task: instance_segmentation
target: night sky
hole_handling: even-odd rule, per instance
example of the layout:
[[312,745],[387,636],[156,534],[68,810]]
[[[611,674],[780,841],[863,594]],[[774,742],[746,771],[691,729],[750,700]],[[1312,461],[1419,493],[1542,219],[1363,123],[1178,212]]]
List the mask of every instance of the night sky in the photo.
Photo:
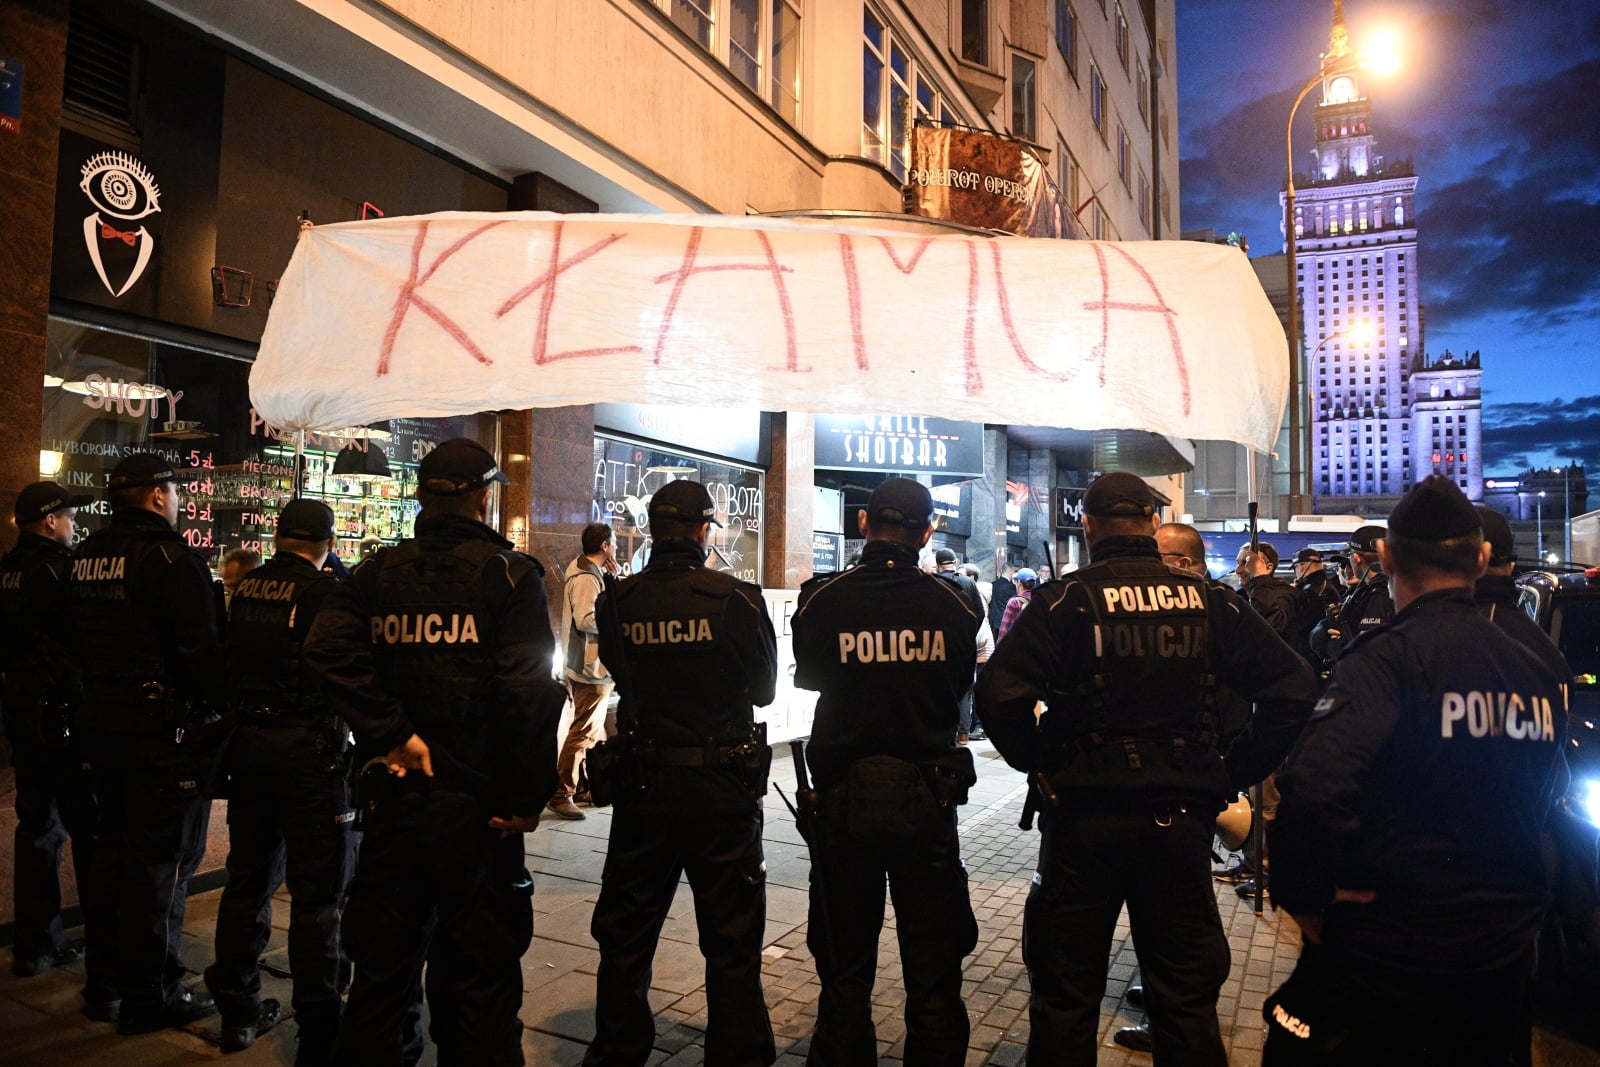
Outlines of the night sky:
[[[1484,475],[1512,475],[1533,466],[1561,466],[1575,458],[1600,477],[1600,5],[1594,0],[1345,0],[1345,16],[1352,48],[1358,51],[1374,32],[1387,29],[1400,41],[1404,66],[1385,81],[1364,77],[1378,153],[1391,160],[1413,157],[1418,181],[1418,253],[1427,355],[1482,351]],[[1285,165],[1284,126],[1296,92],[1316,72],[1331,31],[1332,0],[1177,0],[1182,228],[1244,232],[1255,256],[1283,250],[1279,201]],[[1309,171],[1315,88],[1298,109],[1294,139],[1297,170]]]

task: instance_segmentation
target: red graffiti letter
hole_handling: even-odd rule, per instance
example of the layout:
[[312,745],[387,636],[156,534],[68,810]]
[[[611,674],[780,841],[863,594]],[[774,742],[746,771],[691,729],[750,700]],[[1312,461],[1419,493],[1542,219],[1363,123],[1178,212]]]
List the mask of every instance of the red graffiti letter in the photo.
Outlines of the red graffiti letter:
[[[1104,386],[1109,328],[1109,311],[1114,310],[1161,314],[1164,318],[1182,391],[1184,413],[1189,414],[1191,406],[1191,389],[1180,337],[1175,324],[1176,311],[1164,303],[1164,298],[1148,273],[1139,262],[1121,248],[1113,244],[1095,242],[1091,244],[1097,258],[1102,284],[1102,301],[1087,302],[1083,305],[1086,310],[1102,310],[1101,340],[1095,349],[1100,361],[1100,384]],[[1106,249],[1117,253],[1138,273],[1154,297],[1154,303],[1139,303],[1110,300],[1109,274],[1105,254]]]
[[414,305],[435,322],[481,364],[490,365],[494,361],[480,349],[457,323],[417,292],[449,258],[466,245],[488,230],[503,223],[498,221],[489,223],[470,232],[449,246],[423,274],[420,270],[420,260],[430,223],[425,221],[420,224],[413,244],[410,274],[397,295],[394,311],[381,345],[377,375],[382,376],[387,373],[396,339],[410,307]]
[[704,227],[693,227],[691,231],[682,265],[675,271],[660,275],[655,280],[657,284],[673,278],[674,285],[662,316],[654,358],[655,364],[660,365],[674,316],[689,277],[699,273],[726,271],[757,271],[770,273],[774,282],[786,336],[787,352],[786,366],[779,369],[795,373],[809,373],[812,368],[799,366],[794,317],[783,275],[793,269],[777,264],[768,234],[758,230],[754,233],[763,248],[765,263],[730,263],[701,267],[694,266],[704,231]]
[[1034,361],[1028,353],[1016,331],[1009,304],[1009,296],[1004,272],[1001,243],[995,240],[990,246],[992,255],[998,303],[1003,324],[1009,340],[1018,359],[1029,371],[1057,382],[1066,382],[1075,377],[1079,368],[1074,367],[1064,371],[1056,372],[1049,371]]
[[[863,304],[852,235],[840,234],[841,256],[846,280],[847,293],[856,360],[859,370],[869,370],[862,319]],[[876,237],[901,274],[909,276],[915,269],[932,242],[932,238],[918,239],[916,250],[906,263],[902,263],[888,238]]]
[[504,317],[535,291],[542,289],[538,323],[534,338],[533,355],[535,364],[540,365],[564,359],[595,356],[640,350],[638,345],[584,349],[552,354],[548,353],[548,338],[549,324],[556,296],[558,276],[621,239],[624,234],[613,234],[564,260],[559,257],[565,221],[554,224],[549,268],[505,301],[496,311],[496,317]]

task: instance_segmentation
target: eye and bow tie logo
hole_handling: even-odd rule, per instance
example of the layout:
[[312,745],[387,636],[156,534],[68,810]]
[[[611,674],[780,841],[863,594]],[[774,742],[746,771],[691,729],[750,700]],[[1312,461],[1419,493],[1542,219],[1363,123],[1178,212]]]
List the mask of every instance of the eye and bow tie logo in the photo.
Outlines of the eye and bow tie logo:
[[[120,297],[136,283],[148,265],[153,251],[154,239],[144,226],[124,229],[102,217],[102,213],[121,225],[126,226],[159,211],[159,191],[153,177],[140,161],[122,152],[105,152],[92,157],[82,166],[80,187],[96,210],[83,220],[83,232],[91,260],[102,282],[113,297]],[[106,254],[112,253],[113,270],[122,265],[128,258],[123,248],[135,250],[133,260],[121,285],[114,284],[107,269]]]

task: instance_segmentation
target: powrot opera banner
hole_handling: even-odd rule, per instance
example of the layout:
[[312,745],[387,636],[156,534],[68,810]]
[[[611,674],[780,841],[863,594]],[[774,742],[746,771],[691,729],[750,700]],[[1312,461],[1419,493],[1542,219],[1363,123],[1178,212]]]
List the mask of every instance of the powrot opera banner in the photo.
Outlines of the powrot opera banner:
[[912,214],[1036,238],[1083,238],[1088,234],[1054,184],[1040,158],[1024,143],[984,131],[920,126],[913,131],[912,165],[905,180],[906,210]]
[[910,234],[785,220],[735,217],[446,213],[326,225],[305,230],[279,287],[251,382],[251,398],[262,419],[285,430],[347,427],[394,417],[436,417],[507,408],[559,406],[605,401],[703,405],[842,414],[906,411],[962,421],[1146,430],[1179,437],[1234,440],[1267,451],[1277,434],[1287,390],[1286,344],[1281,326],[1245,257],[1236,249],[1193,242],[1114,243]]

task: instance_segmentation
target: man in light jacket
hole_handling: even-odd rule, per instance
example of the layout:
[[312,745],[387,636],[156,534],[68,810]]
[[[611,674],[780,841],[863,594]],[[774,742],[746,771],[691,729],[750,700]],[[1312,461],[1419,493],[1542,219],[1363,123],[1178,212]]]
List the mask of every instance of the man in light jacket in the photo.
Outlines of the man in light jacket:
[[559,785],[547,807],[555,816],[576,821],[586,817],[573,798],[578,792],[586,752],[605,737],[605,709],[614,684],[608,671],[599,659],[599,632],[596,616],[596,600],[604,588],[604,575],[618,573],[615,534],[607,523],[589,523],[580,534],[583,553],[566,568],[563,619],[565,677],[573,708],[573,721],[560,750],[558,765]]

